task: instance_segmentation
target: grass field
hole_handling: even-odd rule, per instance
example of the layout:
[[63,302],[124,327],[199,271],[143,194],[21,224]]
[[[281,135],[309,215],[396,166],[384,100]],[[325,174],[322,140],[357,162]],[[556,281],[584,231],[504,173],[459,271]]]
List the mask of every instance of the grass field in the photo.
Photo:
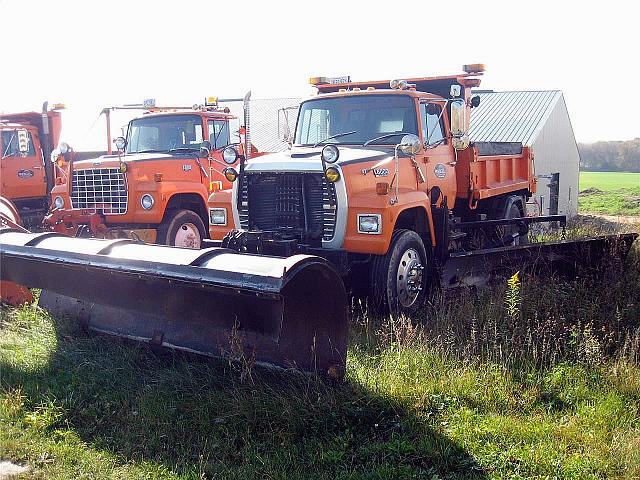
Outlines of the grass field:
[[580,172],[580,181],[579,209],[581,213],[598,213],[612,215],[629,215],[633,216],[640,215],[640,173],[612,172]]
[[28,465],[32,470],[20,478],[49,479],[147,479],[255,478],[388,479],[395,478],[458,479],[640,478],[640,257],[637,247],[623,272],[614,264],[599,277],[567,280],[524,277],[510,287],[503,283],[492,289],[435,296],[421,318],[394,320],[353,315],[346,382],[334,386],[299,374],[241,370],[233,363],[160,352],[109,338],[84,334],[72,321],[51,318],[35,306],[0,309],[0,459]]

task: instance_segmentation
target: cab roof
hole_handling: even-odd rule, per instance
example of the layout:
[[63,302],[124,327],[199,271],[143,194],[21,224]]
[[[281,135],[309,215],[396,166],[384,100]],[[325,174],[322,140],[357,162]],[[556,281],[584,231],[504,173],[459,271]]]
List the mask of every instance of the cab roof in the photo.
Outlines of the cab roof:
[[[320,83],[314,86],[318,89],[319,94],[333,93],[345,90],[353,94],[355,87],[367,93],[377,92],[380,88],[388,91],[394,91],[404,93],[412,92],[416,96],[424,96],[424,94],[432,94],[439,97],[448,98],[451,85],[460,85],[464,95],[465,88],[471,88],[479,86],[481,81],[478,77],[483,72],[475,72],[444,76],[404,78],[409,84],[415,85],[415,90],[411,89],[399,90],[389,90],[390,80],[360,81],[356,82],[334,83]],[[374,90],[366,90],[370,87],[376,88]]]

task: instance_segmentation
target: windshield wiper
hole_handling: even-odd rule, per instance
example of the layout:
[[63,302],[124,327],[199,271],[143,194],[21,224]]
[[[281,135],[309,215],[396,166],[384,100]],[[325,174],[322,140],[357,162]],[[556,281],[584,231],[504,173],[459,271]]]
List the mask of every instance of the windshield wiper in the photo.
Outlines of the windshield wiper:
[[200,150],[198,147],[198,149],[190,147],[181,147],[177,148],[172,148],[167,150],[168,153],[181,152],[187,153],[190,152],[198,151]]
[[324,140],[320,141],[313,145],[314,148],[328,141],[329,140],[334,139],[345,136],[357,133],[356,131],[348,131],[350,132],[345,132],[336,134],[326,138]]
[[405,132],[397,131],[399,132],[390,133],[379,136],[371,139],[367,141],[362,145],[365,146],[365,147],[372,143],[372,142],[399,135],[405,135],[412,134],[409,132]]
[[130,153],[139,153],[137,154],[144,153],[167,153],[167,150],[157,149],[145,149],[147,150],[143,150],[135,152],[127,152]]

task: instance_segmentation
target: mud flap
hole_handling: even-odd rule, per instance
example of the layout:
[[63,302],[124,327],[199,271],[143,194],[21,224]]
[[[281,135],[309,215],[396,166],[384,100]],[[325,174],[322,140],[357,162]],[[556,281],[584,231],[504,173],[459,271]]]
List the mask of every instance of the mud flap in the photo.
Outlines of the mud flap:
[[284,258],[239,254],[220,248],[196,250],[136,243],[129,240],[103,240],[70,238],[53,234],[31,234],[7,232],[0,234],[0,253],[2,257],[2,278],[30,287],[43,288],[39,304],[55,315],[64,315],[76,319],[92,330],[162,346],[212,356],[247,359],[251,362],[318,373],[340,379],[345,371],[348,320],[346,294],[342,280],[330,264],[319,257],[300,255]]

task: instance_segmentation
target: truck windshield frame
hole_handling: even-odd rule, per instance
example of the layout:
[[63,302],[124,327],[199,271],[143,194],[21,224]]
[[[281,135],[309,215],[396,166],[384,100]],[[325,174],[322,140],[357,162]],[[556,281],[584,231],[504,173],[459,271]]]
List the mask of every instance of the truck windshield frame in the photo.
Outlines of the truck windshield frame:
[[[340,96],[307,100],[301,104],[296,125],[295,146],[309,146],[328,143],[344,145],[361,145],[374,138],[387,134],[398,133],[397,137],[391,136],[372,143],[376,145],[396,145],[403,134],[399,132],[418,134],[416,103],[412,96],[396,94],[370,94],[365,95]],[[327,138],[340,133],[353,131],[356,133],[327,140]]]
[[199,151],[203,141],[203,126],[201,117],[197,115],[188,115],[180,114],[176,115],[148,116],[132,120],[129,125],[127,135],[126,154],[178,151]]

